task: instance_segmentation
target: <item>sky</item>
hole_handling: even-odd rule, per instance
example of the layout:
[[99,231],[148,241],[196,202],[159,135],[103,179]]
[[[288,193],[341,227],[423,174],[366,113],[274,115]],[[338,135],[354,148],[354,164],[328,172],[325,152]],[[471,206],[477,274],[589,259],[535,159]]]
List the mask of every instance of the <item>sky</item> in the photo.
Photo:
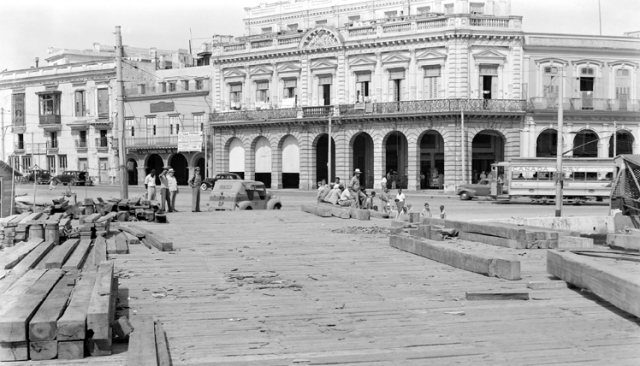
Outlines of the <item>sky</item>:
[[[134,47],[153,47],[164,49],[188,49],[190,36],[194,52],[205,41],[215,34],[230,34],[241,36],[244,32],[244,7],[257,6],[262,0],[190,0],[183,3],[173,0],[142,1],[138,0],[112,0],[101,2],[81,0],[30,0],[12,1],[4,0],[0,12],[0,71],[28,68],[35,65],[34,57],[39,57],[43,67],[48,47],[76,49],[89,49],[96,42],[107,45],[115,45],[115,25],[122,26],[123,44]],[[528,32],[566,33],[575,34],[599,34],[598,19],[598,0],[512,0],[512,14],[524,16],[523,27]],[[601,0],[602,18],[602,34],[619,36],[627,31],[640,31],[640,0]]]

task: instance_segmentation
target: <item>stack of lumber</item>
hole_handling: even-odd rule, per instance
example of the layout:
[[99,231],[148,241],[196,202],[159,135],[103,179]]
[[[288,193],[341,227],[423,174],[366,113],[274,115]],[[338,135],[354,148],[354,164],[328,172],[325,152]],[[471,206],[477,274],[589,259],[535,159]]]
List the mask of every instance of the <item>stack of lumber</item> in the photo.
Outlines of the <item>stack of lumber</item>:
[[91,239],[96,237],[96,231],[95,222],[103,216],[100,214],[92,214],[81,218],[79,224],[80,234],[81,238],[87,238]]
[[129,366],[158,366],[171,365],[171,361],[165,333],[161,323],[153,320],[151,316],[137,316],[130,319],[134,330],[130,335],[130,338],[126,364]]
[[130,235],[124,238],[130,237],[134,237],[136,238],[149,248],[155,247],[157,249],[161,251],[173,251],[173,243],[162,235],[139,227],[135,225],[121,225],[120,230]]
[[116,219],[118,213],[114,212],[109,212],[108,214],[102,215],[102,213],[98,213],[98,214],[103,216],[99,217],[95,222],[95,225],[96,235],[101,236],[103,236],[109,231],[111,222]]
[[112,337],[112,324],[114,323],[117,292],[117,279],[114,275],[114,267],[112,261],[101,261],[94,271],[79,271],[75,268],[66,271],[65,268],[33,269],[26,271],[8,286],[0,287],[0,361],[46,360],[55,359],[77,359],[85,357],[85,353],[91,356],[107,355],[111,354]]
[[614,249],[626,250],[635,251],[640,251],[640,229],[631,228],[627,228],[625,233],[611,233],[607,234],[606,240],[606,244],[610,247]]
[[[56,213],[49,216],[45,221],[44,228],[45,226],[45,240],[52,241],[55,245],[59,244],[60,232],[60,222],[62,218],[63,214],[61,213]],[[65,225],[69,225],[71,220],[65,220]]]
[[4,239],[3,246],[8,247],[13,246],[16,241],[20,241],[24,239],[17,239],[18,235],[17,228],[19,223],[24,219],[32,213],[28,212],[24,212],[24,213],[17,215],[12,216],[12,218],[4,223]]
[[531,226],[520,226],[515,224],[492,222],[469,222],[423,218],[422,225],[442,226],[445,230],[450,229],[457,231],[459,238],[466,240],[492,245],[506,247],[516,249],[559,249],[588,248],[593,247],[593,239],[587,238],[581,238],[579,232]]
[[[327,204],[306,204],[301,206],[301,211],[309,213],[322,217],[331,217],[333,216],[346,219],[352,218],[360,220],[370,220],[373,211]],[[379,216],[384,216],[384,214],[380,214]]]
[[107,246],[107,254],[129,254],[129,242],[126,235],[123,233],[118,233],[116,234],[111,234],[106,238]]

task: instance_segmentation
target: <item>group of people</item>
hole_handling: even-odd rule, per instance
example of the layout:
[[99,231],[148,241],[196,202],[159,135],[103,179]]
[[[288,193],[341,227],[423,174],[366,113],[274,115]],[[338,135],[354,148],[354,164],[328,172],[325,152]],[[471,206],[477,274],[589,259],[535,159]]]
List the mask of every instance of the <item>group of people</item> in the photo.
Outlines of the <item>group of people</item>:
[[[387,181],[384,176],[381,182],[381,193],[377,196],[380,200],[380,208],[375,205],[376,192],[372,190],[369,195],[365,188],[360,185],[360,177],[361,171],[356,169],[352,178],[346,186],[341,182],[339,177],[332,183],[328,183],[324,180],[318,182],[318,186],[317,203],[323,202],[346,207],[353,207],[361,209],[367,209],[387,213],[396,218],[400,218],[402,214],[406,216],[411,208],[410,204],[405,207],[406,198],[401,187],[399,187],[395,199],[387,186]],[[432,217],[429,208],[429,204],[425,202],[425,207],[421,214],[422,217]],[[446,218],[446,214],[444,210],[444,206],[440,206],[440,218]],[[392,199],[395,205],[391,205]]]
[[[175,170],[169,166],[165,166],[162,171],[158,176],[160,183],[160,192],[161,210],[165,212],[179,212],[176,208],[176,197],[179,192],[178,184],[175,175]],[[187,181],[192,190],[192,212],[200,212],[200,208],[199,204],[200,198],[200,187],[202,180],[199,167],[195,167],[193,176]],[[144,185],[147,192],[145,197],[149,200],[156,200],[156,170],[152,169],[149,174],[145,177]]]

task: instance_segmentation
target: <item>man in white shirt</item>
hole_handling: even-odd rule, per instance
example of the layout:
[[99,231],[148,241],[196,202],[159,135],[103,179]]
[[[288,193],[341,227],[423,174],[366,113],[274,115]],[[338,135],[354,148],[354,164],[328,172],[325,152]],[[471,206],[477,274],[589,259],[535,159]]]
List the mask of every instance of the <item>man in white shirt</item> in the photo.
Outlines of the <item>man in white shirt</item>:
[[170,199],[169,212],[177,212],[178,210],[176,209],[175,202],[176,196],[179,192],[178,188],[177,181],[174,175],[175,173],[174,169],[169,169],[167,176],[168,188],[170,196]]
[[147,199],[150,200],[155,200],[156,198],[156,173],[155,169],[152,169],[150,173],[145,178],[144,184],[147,191]]
[[340,195],[339,205],[342,206],[350,207],[355,204],[355,200],[352,195],[349,189],[344,189],[342,192],[341,197]]
[[162,203],[161,207],[162,211],[165,211],[165,202],[167,203],[168,207],[167,207],[169,212],[172,212],[173,210],[171,206],[171,201],[169,193],[169,185],[167,177],[167,174],[170,168],[171,167],[164,167],[162,173],[160,173],[159,177],[161,184],[161,203]]

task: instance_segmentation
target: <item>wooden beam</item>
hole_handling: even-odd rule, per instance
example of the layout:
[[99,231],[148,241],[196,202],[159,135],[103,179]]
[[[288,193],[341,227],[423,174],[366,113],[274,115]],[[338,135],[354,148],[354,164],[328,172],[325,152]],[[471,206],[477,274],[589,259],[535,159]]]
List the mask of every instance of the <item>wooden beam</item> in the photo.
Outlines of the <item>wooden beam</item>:
[[116,244],[115,237],[111,237],[106,239],[106,251],[107,255],[113,254],[117,254],[117,249]]
[[53,359],[57,357],[58,350],[57,341],[29,341],[29,357],[32,361],[49,360]]
[[169,366],[172,364],[166,339],[166,335],[163,329],[162,325],[160,321],[155,321],[155,339],[157,355],[158,366]]
[[461,239],[476,242],[492,245],[516,249],[522,249],[525,247],[516,240],[480,234],[465,232],[463,231],[458,233],[458,237]]
[[116,254],[129,254],[129,251],[127,238],[125,234],[124,233],[120,233],[115,236],[116,252]]
[[57,355],[58,359],[63,359],[67,360],[72,359],[80,359],[84,358],[84,340],[80,341],[57,341],[58,346],[58,350]]
[[19,243],[13,247],[8,250],[0,256],[0,269],[10,269],[14,267],[44,240],[40,238],[32,239],[28,241]]
[[466,300],[472,301],[491,300],[529,300],[529,293],[525,292],[466,292]]
[[0,342],[0,361],[4,362],[11,361],[25,361],[29,359],[29,347],[28,342],[24,341],[25,342]]
[[111,337],[111,298],[112,294],[114,266],[112,261],[103,261],[99,266],[96,281],[91,295],[87,312],[87,330],[93,332],[92,340],[106,340],[110,341]]
[[608,264],[569,252],[547,251],[547,272],[561,279],[578,287],[587,289],[617,307],[640,318],[640,278],[632,275],[628,272],[622,271]]
[[127,366],[154,366],[158,365],[158,361],[156,348],[155,331],[155,327],[153,319],[149,316],[134,316],[131,320],[134,329],[130,336],[129,345],[126,363]]
[[161,235],[149,232],[147,232],[143,240],[146,241],[161,251],[173,251],[173,243]]
[[89,253],[91,246],[91,239],[81,239],[79,243],[73,253],[65,263],[61,268],[65,270],[70,270],[81,269]]
[[56,339],[59,341],[68,341],[73,340],[84,341],[86,333],[86,325],[87,311],[94,285],[96,281],[97,273],[93,272],[83,272],[81,276],[77,281],[72,293],[69,303],[61,318],[57,322],[57,330]]
[[460,249],[453,247],[449,244],[436,242],[431,240],[408,237],[397,235],[390,235],[390,245],[398,249],[442,263],[458,268],[492,277],[497,277],[510,280],[517,280],[521,278],[520,273],[520,261],[492,256],[481,252],[476,252],[472,253],[465,249]]
[[65,273],[61,270],[57,269],[49,270],[24,292],[11,299],[8,299],[8,303],[0,314],[0,342],[21,342],[28,341],[28,326],[30,321],[42,303],[59,280]]
[[29,323],[29,341],[48,341],[56,339],[57,329],[57,321],[62,315],[67,305],[69,297],[74,287],[77,278],[77,274],[67,273],[55,286],[48,297],[45,300]]
[[61,245],[54,248],[51,254],[47,260],[44,268],[50,269],[57,268],[61,268],[66,261],[79,243],[79,239],[69,239]]

